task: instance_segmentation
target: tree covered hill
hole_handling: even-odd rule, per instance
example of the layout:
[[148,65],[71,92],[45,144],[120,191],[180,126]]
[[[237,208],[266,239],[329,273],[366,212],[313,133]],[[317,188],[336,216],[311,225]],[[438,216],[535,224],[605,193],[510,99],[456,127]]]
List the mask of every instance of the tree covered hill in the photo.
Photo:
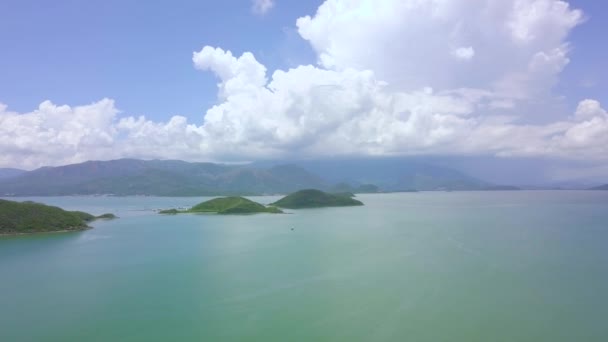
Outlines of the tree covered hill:
[[[89,228],[87,223],[97,218],[90,214],[78,211],[66,211],[58,207],[32,202],[18,202],[0,199],[0,234],[18,234],[44,232],[67,231],[76,231]],[[98,218],[114,218],[113,214],[104,214]]]
[[358,206],[363,205],[363,203],[354,199],[348,195],[342,194],[333,194],[327,193],[314,189],[306,189],[290,194],[271,204],[283,208],[295,209],[304,208],[316,208],[325,207],[348,206]]
[[230,214],[270,213],[283,213],[280,209],[272,206],[268,207],[243,197],[233,196],[229,197],[217,198],[200,203],[187,210],[181,211],[175,209],[163,210],[159,212],[162,214],[194,213],[207,213]]

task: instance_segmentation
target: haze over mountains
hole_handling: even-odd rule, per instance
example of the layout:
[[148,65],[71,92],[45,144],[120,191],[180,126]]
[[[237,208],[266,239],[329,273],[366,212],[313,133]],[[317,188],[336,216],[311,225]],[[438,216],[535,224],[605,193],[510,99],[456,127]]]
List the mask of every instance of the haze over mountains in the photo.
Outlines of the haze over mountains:
[[45,167],[22,173],[16,172],[0,181],[0,194],[19,196],[87,195],[102,194],[127,195],[190,196],[239,194],[246,195],[287,193],[308,188],[331,190],[337,189],[344,190],[346,184],[354,190],[361,189],[374,189],[370,184],[376,185],[382,191],[427,190],[478,190],[511,189],[486,182],[450,168],[406,161],[381,159],[306,161],[289,164],[275,162],[257,163],[245,165],[232,165],[208,163],[192,163],[175,160],[154,160],[120,159],[109,161],[93,161],[57,167]]
[[0,180],[7,178],[11,178],[19,175],[26,172],[26,171],[18,169],[12,168],[0,168]]

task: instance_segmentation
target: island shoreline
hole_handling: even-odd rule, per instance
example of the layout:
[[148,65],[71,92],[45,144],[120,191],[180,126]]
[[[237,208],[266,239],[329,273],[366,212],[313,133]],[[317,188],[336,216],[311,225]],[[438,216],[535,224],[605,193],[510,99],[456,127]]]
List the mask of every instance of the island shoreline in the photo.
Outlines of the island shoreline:
[[52,231],[30,232],[24,232],[4,233],[0,233],[0,237],[21,236],[33,235],[48,234],[64,233],[75,232],[80,232],[88,230],[95,228],[93,227],[87,226],[87,227],[76,229],[68,229]]

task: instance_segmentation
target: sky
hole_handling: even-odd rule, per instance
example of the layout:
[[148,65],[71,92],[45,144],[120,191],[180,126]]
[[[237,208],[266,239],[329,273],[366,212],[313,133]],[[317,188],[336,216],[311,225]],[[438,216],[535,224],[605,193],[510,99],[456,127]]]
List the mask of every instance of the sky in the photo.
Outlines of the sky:
[[126,157],[226,162],[241,162],[268,159],[417,156],[464,156],[494,160],[530,161],[535,165],[559,165],[556,178],[608,178],[608,67],[608,46],[604,43],[608,25],[608,4],[602,1],[514,0],[351,0],[299,1],[277,0],[169,1],[140,2],[131,0],[79,1],[3,0],[0,9],[0,167],[29,168]]

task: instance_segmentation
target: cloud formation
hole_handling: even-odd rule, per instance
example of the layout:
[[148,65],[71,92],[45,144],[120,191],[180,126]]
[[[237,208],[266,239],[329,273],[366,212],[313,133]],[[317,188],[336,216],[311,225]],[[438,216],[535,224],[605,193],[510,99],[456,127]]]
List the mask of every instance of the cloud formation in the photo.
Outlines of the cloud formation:
[[452,51],[452,55],[457,58],[464,60],[469,60],[474,57],[475,53],[474,49],[473,48],[469,46],[470,47],[461,47],[457,48]]
[[569,59],[568,32],[582,21],[582,13],[557,0],[450,1],[389,0],[383,1],[327,0],[313,17],[299,18],[296,25],[302,38],[310,42],[318,56],[319,65],[303,65],[287,70],[277,70],[271,73],[249,52],[237,55],[218,47],[206,46],[192,55],[195,69],[214,74],[218,80],[218,104],[208,109],[200,126],[187,122],[186,118],[176,115],[166,122],[154,122],[143,117],[120,116],[112,100],[107,99],[85,106],[57,106],[45,100],[36,111],[20,114],[11,112],[0,104],[0,165],[28,167],[62,164],[86,160],[125,157],[228,161],[264,158],[380,155],[384,156],[434,154],[476,154],[506,156],[535,156],[602,161],[608,162],[608,115],[599,102],[589,99],[582,101],[570,117],[555,116],[549,124],[526,124],[525,103],[531,98],[548,94]]
[[[534,96],[537,87],[551,87],[555,77],[568,62],[568,45],[565,40],[571,29],[582,22],[582,11],[571,9],[566,2],[551,0],[507,0],[503,1],[481,0],[425,1],[405,0],[328,0],[323,3],[313,17],[308,16],[297,19],[297,27],[302,37],[308,41],[317,53],[320,65],[335,70],[350,68],[373,71],[378,78],[401,90],[411,91],[429,86],[439,90],[459,88],[480,88],[494,92],[499,96],[513,97]],[[460,60],[474,57],[475,63],[462,64]]]
[[274,0],[252,0],[252,11],[256,14],[262,15],[265,14],[274,7]]

